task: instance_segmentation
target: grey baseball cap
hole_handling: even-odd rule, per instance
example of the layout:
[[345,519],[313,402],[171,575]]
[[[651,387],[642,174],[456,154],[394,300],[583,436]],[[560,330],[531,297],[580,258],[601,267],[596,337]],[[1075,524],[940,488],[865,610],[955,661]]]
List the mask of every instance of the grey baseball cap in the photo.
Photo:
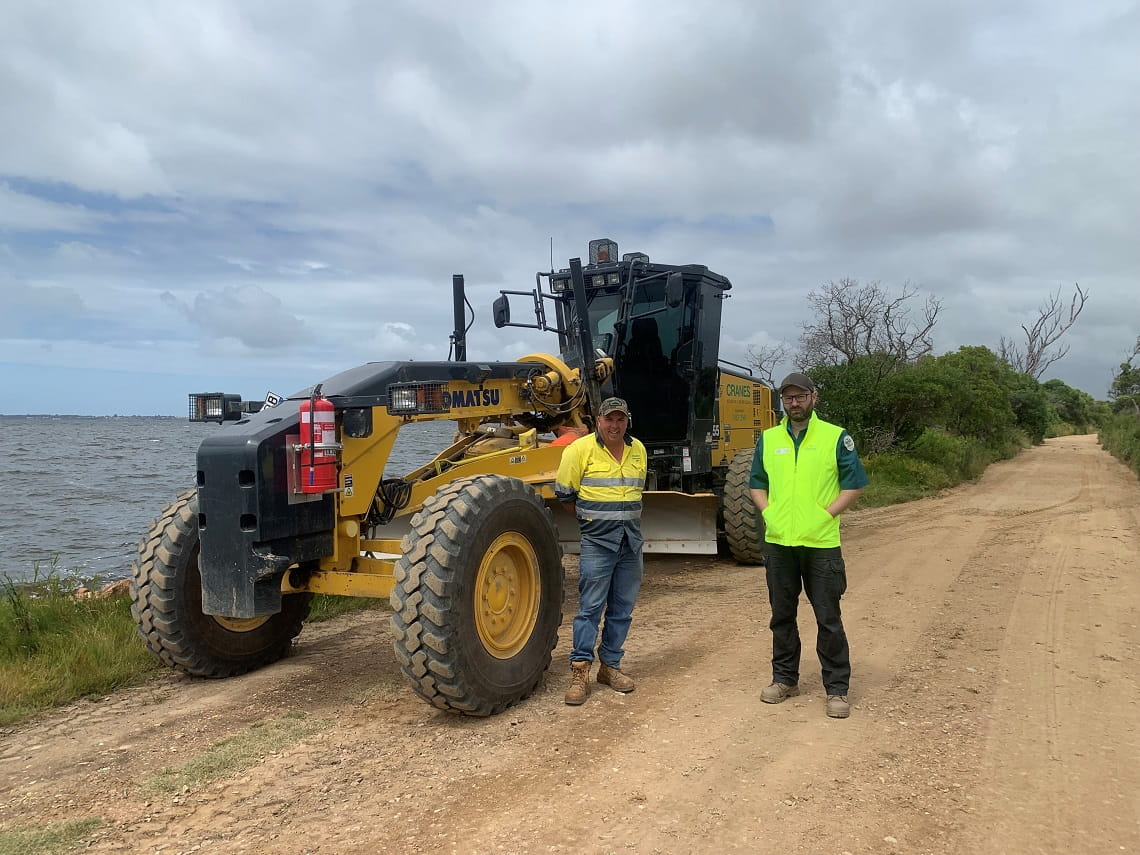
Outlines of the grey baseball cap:
[[815,383],[805,374],[798,372],[793,372],[786,376],[779,386],[779,392],[782,393],[784,389],[790,386],[797,387],[809,392],[816,391]]

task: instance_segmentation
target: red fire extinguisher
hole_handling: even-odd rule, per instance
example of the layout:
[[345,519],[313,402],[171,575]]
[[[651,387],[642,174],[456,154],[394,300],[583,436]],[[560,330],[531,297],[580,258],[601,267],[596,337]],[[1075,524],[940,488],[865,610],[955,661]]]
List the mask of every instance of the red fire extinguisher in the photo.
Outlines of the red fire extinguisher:
[[331,401],[321,396],[317,387],[309,399],[301,402],[299,434],[301,481],[301,492],[308,494],[318,494],[337,488],[337,452],[335,424],[335,408]]

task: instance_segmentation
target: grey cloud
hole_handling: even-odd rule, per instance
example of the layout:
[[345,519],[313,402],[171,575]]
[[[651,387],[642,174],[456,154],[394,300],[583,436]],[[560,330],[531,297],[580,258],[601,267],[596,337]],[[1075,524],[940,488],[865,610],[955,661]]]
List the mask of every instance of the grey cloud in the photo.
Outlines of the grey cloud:
[[106,302],[97,289],[85,290],[82,285],[27,282],[4,274],[0,279],[0,291],[4,296],[3,310],[0,314],[0,350],[17,350],[16,342],[36,341],[40,343],[102,346],[122,343],[133,345],[137,340],[132,321],[101,304]]
[[[201,331],[210,355],[293,366],[301,386],[326,361],[334,371],[366,358],[443,358],[450,326],[450,275],[464,272],[478,319],[471,352],[501,355],[552,346],[529,332],[492,330],[487,309],[498,288],[533,288],[534,271],[565,262],[603,234],[663,261],[707,264],[736,283],[725,321],[727,342],[794,339],[807,309],[804,296],[823,281],[848,276],[896,287],[907,281],[947,300],[938,345],[993,344],[1058,285],[1079,281],[1093,290],[1060,376],[1102,395],[1104,371],[1132,347],[1135,319],[1092,311],[1095,305],[1129,306],[1140,248],[1132,233],[1140,215],[1136,45],[1140,31],[1136,4],[939,3],[731,2],[709,9],[673,4],[583,2],[563,7],[490,1],[473,6],[392,3],[232,4],[217,0],[148,6],[108,3],[18,4],[0,29],[0,109],[22,132],[0,140],[0,243],[12,288],[49,284],[73,289],[126,345],[153,333],[154,296],[185,322],[172,336]],[[131,204],[60,203],[60,190],[97,190]],[[43,312],[24,315],[26,326],[63,333],[63,324]]]
[[281,300],[257,286],[228,286],[214,291],[199,293],[189,302],[184,302],[168,291],[159,295],[162,302],[176,311],[201,330],[207,339],[233,339],[253,350],[283,350],[308,342],[310,335],[304,322],[284,309]]
[[72,288],[48,285],[36,286],[7,280],[4,284],[4,311],[0,313],[0,338],[12,339],[55,338],[70,338],[76,329],[92,328],[92,315],[79,293]]

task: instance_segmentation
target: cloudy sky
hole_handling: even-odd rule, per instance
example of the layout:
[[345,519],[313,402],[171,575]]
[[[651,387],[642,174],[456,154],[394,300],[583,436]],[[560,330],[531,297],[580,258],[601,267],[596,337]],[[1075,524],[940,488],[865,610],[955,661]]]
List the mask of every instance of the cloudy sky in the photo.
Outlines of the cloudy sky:
[[847,276],[937,296],[944,306],[935,334],[938,352],[1015,337],[1057,289],[1066,303],[1078,281],[1090,299],[1066,342],[1072,350],[1047,373],[1103,399],[1115,367],[1129,355],[1140,329],[1136,279],[1140,264],[1140,5],[1134,2],[677,2],[661,0],[562,3],[236,0],[166,3],[8,0],[0,15],[0,412],[183,414],[187,391],[290,392],[368,360],[447,358],[453,273],[464,273],[476,317],[468,345],[472,359],[509,359],[554,346],[534,332],[494,329],[489,305],[500,289],[530,289],[536,272],[585,254],[588,239],[605,236],[666,263],[702,263],[733,280],[721,355],[743,363],[750,345],[795,344],[808,314],[808,291]]

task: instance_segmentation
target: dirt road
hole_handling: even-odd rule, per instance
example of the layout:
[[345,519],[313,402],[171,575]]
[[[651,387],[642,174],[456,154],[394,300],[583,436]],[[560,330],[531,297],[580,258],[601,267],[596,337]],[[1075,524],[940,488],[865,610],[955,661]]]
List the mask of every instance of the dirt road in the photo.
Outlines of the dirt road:
[[[491,720],[469,720],[434,711],[406,689],[393,659],[385,612],[305,628],[293,657],[261,672],[223,682],[166,677],[155,685],[73,708],[0,736],[0,828],[98,817],[103,823],[88,834],[89,852],[421,853],[1069,853],[1140,852],[1140,486],[1134,476],[1098,448],[1093,437],[1059,438],[990,469],[982,480],[932,500],[847,514],[843,532],[850,579],[844,614],[853,653],[852,718],[828,720],[808,629],[801,696],[777,706],[759,704],[758,692],[769,680],[768,606],[761,571],[723,560],[651,558],[627,651],[626,668],[640,683],[627,697],[600,686],[580,709],[563,705],[569,616],[546,685],[528,701]],[[184,768],[222,738],[248,734],[265,721],[302,721],[304,735],[244,769],[154,796],[155,771]]]

